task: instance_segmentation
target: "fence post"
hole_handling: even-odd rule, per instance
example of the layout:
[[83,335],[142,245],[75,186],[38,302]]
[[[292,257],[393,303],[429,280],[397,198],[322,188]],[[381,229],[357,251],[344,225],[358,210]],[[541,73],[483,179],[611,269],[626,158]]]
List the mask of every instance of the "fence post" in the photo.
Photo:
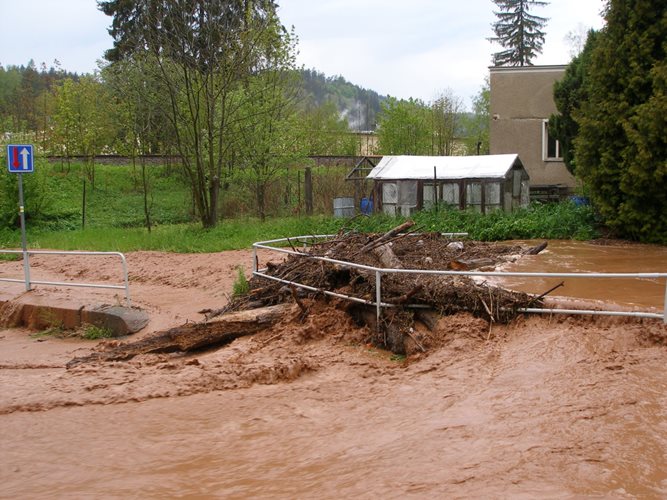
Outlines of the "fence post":
[[126,259],[123,253],[118,252],[119,257],[120,256],[122,267],[124,279],[125,291],[125,295],[127,306],[131,308],[131,302],[129,290],[129,278]]
[[252,271],[253,275],[258,269],[257,254],[257,248],[253,243],[252,252]]
[[380,329],[381,305],[381,273],[378,269],[376,272],[376,328],[378,332]]
[[665,287],[665,295],[664,302],[663,306],[664,306],[663,316],[663,320],[664,324],[667,324],[667,280],[666,278]]
[[304,187],[305,207],[306,215],[313,215],[313,197],[312,172],[311,167],[306,167],[304,175]]

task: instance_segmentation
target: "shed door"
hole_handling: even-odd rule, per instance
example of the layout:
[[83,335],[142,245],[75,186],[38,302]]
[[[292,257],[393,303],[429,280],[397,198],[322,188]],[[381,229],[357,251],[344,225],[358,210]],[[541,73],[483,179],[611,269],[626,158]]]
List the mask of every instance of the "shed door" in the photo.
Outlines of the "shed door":
[[392,216],[396,215],[396,208],[398,201],[398,187],[396,183],[382,182],[382,207],[384,213]]
[[415,180],[404,180],[398,182],[398,203],[400,207],[401,213],[404,216],[410,216],[415,210],[417,206],[418,190],[418,182]]

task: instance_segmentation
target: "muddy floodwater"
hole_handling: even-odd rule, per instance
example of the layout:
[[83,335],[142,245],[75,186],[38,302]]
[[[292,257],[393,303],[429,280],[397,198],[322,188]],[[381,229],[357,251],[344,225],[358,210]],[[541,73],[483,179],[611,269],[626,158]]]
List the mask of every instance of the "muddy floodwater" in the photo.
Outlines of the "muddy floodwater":
[[[643,245],[611,242],[605,244],[574,241],[550,241],[546,250],[535,256],[525,256],[516,262],[503,266],[502,270],[521,272],[604,273],[667,273],[667,247],[654,245]],[[565,285],[554,291],[552,295],[574,298],[600,300],[626,306],[653,307],[662,309],[666,295],[665,278],[603,278],[599,279],[587,278],[534,278],[514,277],[496,281],[513,289],[540,294],[561,282]]]
[[[0,329],[0,498],[342,498],[666,498],[667,489],[667,328],[660,321],[585,317],[519,317],[507,326],[492,325],[464,313],[442,319],[437,326],[442,342],[431,352],[405,360],[364,344],[365,333],[339,308],[321,307],[301,322],[288,321],[267,332],[239,339],[224,348],[187,355],[147,355],[132,361],[94,364],[65,370],[66,361],[90,351],[96,343],[52,338],[33,338],[26,329]],[[197,309],[217,306],[231,287],[239,260],[250,266],[250,253],[212,254],[186,257],[140,252],[128,255],[135,302],[154,314],[149,331],[196,318]],[[550,242],[547,252],[507,266],[508,270],[638,272],[667,271],[667,250],[660,247]],[[579,284],[567,282],[558,295],[661,308],[665,282]],[[78,269],[72,263],[57,262],[37,267],[43,274],[61,269],[91,279],[106,270],[94,265]],[[511,285],[540,292],[552,286],[550,282],[515,282]],[[167,274],[187,271],[187,281]]]

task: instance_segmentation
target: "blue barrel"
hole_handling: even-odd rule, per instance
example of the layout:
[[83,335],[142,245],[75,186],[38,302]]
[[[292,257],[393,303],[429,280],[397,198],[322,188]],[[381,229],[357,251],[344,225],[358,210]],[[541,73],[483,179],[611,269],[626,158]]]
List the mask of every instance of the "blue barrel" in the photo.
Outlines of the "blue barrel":
[[586,197],[580,196],[570,196],[570,201],[572,201],[575,205],[576,206],[580,207],[581,206],[586,206],[590,204],[590,200]]
[[373,201],[367,198],[362,198],[360,204],[360,210],[362,214],[367,215],[371,215],[373,211]]

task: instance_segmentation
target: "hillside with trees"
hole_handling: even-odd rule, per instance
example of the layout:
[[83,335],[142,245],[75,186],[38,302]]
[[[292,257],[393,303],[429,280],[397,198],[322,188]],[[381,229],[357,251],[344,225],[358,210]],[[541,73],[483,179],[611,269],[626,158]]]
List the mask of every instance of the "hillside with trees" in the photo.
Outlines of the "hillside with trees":
[[368,131],[375,130],[381,110],[381,103],[386,100],[386,96],[381,96],[376,92],[351,83],[341,76],[328,77],[314,69],[304,69],[300,71],[305,100],[311,106],[318,107],[330,102],[334,105],[340,116],[347,121],[351,130],[357,130]]

